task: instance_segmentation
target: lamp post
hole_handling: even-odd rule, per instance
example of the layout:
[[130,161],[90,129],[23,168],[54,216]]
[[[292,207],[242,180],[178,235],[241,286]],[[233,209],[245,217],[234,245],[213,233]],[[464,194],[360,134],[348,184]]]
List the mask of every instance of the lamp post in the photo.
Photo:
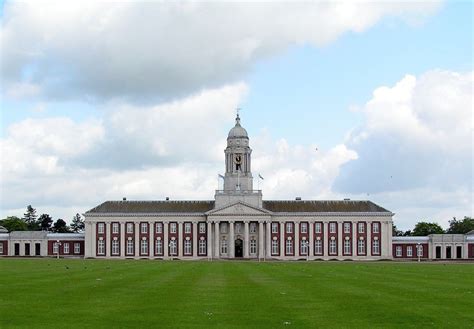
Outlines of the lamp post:
[[62,243],[58,240],[56,240],[57,249],[56,253],[57,255],[57,259],[59,259],[59,251],[61,244]]
[[421,243],[417,243],[417,250],[418,262],[422,261],[421,260],[420,257],[421,259],[420,247],[421,249]]

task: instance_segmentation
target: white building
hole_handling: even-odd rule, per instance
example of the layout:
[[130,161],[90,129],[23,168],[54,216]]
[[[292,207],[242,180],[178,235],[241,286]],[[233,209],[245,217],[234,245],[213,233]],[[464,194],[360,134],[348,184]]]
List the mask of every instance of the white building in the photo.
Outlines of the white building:
[[287,201],[262,200],[262,190],[254,190],[251,168],[251,151],[247,131],[241,126],[238,114],[235,125],[229,132],[225,152],[225,172],[223,190],[216,190],[214,200],[206,201],[107,201],[85,213],[85,257],[100,258],[176,258],[191,259],[204,258],[315,259],[392,259],[392,219],[393,213],[369,201],[338,200],[334,201],[295,200]]

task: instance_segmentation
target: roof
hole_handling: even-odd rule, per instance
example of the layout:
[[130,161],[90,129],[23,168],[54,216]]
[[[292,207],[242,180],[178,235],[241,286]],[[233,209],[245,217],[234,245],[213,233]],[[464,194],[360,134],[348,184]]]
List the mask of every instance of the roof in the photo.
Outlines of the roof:
[[393,242],[408,242],[425,241],[429,241],[429,236],[393,236],[392,239]]
[[246,130],[241,126],[240,122],[240,118],[238,114],[237,114],[235,126],[230,130],[228,134],[228,138],[247,138],[248,140],[248,134]]
[[84,239],[85,237],[85,233],[48,233],[47,236],[47,238],[51,240],[58,239]]
[[107,201],[86,212],[86,214],[120,213],[204,213],[214,208],[214,201]]
[[340,200],[319,201],[311,200],[293,200],[289,201],[263,201],[263,208],[276,213],[281,212],[352,212],[350,213],[359,212],[384,212],[389,213],[391,212],[381,207],[370,201]]
[[0,233],[8,233],[8,231],[5,227],[1,226],[0,227]]

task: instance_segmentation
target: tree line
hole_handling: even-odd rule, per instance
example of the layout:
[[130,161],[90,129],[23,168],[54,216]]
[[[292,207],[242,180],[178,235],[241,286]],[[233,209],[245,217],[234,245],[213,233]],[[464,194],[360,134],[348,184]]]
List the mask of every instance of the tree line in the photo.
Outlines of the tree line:
[[28,205],[22,218],[15,216],[9,216],[1,220],[0,221],[0,225],[6,228],[9,232],[14,231],[48,231],[56,233],[76,233],[84,231],[84,220],[80,214],[78,213],[72,218],[71,225],[67,225],[66,221],[60,218],[58,218],[55,222],[49,214],[42,214],[38,217],[35,209],[30,205]]
[[393,236],[424,236],[432,234],[465,234],[470,231],[474,230],[474,218],[469,217],[465,216],[461,221],[453,217],[453,220],[449,221],[449,225],[448,229],[444,230],[440,225],[434,222],[421,221],[416,224],[413,230],[402,231],[397,229],[397,227],[393,224],[392,232]]

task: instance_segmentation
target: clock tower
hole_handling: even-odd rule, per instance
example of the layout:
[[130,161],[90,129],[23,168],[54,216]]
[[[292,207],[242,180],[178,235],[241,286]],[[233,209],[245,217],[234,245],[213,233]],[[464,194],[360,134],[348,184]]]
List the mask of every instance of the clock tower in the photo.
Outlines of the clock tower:
[[237,114],[234,127],[229,132],[227,139],[227,147],[224,152],[225,154],[225,167],[224,186],[222,191],[217,191],[216,196],[216,202],[221,203],[218,197],[224,197],[229,202],[240,200],[252,204],[261,208],[261,191],[253,191],[253,177],[251,171],[251,155],[252,151],[249,145],[249,140],[247,132],[241,125],[239,115]]

